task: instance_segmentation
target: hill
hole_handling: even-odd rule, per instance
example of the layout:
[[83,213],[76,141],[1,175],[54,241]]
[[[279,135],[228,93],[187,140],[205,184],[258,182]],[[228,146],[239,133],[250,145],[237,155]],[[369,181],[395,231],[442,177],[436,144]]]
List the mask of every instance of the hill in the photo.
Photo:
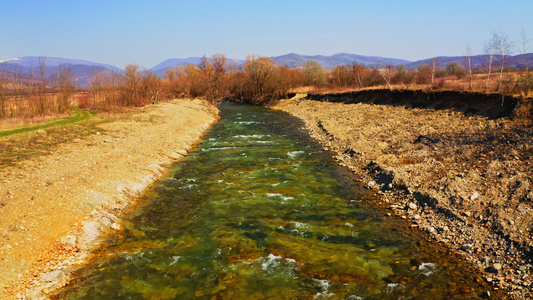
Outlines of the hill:
[[187,58],[174,58],[168,59],[157,65],[149,69],[151,71],[157,75],[160,76],[164,75],[166,70],[175,68],[177,66],[182,65],[184,66],[190,64],[197,64],[201,61],[201,57],[191,57]]
[[[162,77],[167,69],[173,69],[179,66],[185,66],[191,64],[197,65],[201,61],[202,57],[190,57],[188,58],[173,58],[166,60],[159,64],[149,69],[151,71],[155,74]],[[233,63],[237,65],[242,65],[245,61],[243,60],[227,58],[228,63]]]
[[[520,69],[525,68],[525,59],[527,55],[528,65],[533,66],[533,53],[529,53],[527,54],[520,54],[514,56],[510,55],[505,57],[505,65],[513,68]],[[446,68],[446,65],[452,62],[455,62],[466,67],[467,63],[465,56],[441,56],[436,58],[439,63],[440,68]],[[471,58],[471,63],[473,68],[484,68],[488,66],[489,59],[489,55],[473,55]],[[426,59],[413,62],[406,64],[407,69],[416,69],[420,64],[424,64],[431,65],[432,58]],[[493,58],[493,67],[499,67],[501,60],[501,56],[496,54]]]
[[317,55],[313,56],[309,56],[292,53],[280,56],[274,57],[271,58],[279,65],[285,65],[291,68],[294,68],[302,66],[309,60],[313,60],[320,64],[325,69],[331,69],[341,65],[356,63],[369,67],[373,65],[378,66],[376,65],[391,63],[395,65],[411,63],[410,61],[401,59],[372,56],[367,56],[344,53],[340,53],[329,56]]
[[43,61],[45,65],[45,76],[48,78],[52,78],[56,76],[62,67],[69,67],[74,78],[76,85],[80,87],[86,87],[90,85],[90,78],[97,73],[115,71],[121,71],[120,69],[111,65],[83,60],[51,57],[27,56],[25,57],[17,58],[0,61],[0,71],[4,71],[9,76],[13,76],[16,74],[26,77],[31,74],[38,72],[39,66]]

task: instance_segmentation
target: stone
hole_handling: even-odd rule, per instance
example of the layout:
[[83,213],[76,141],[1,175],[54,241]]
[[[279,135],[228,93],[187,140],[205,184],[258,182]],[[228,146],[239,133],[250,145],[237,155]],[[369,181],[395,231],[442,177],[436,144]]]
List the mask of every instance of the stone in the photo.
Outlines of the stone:
[[86,250],[92,247],[97,238],[100,236],[101,232],[100,228],[97,222],[93,221],[89,221],[84,224],[82,228],[81,237],[78,242],[78,247],[83,250]]
[[470,196],[470,200],[473,201],[478,199],[479,198],[479,194],[478,192],[474,192],[473,195]]
[[62,271],[58,270],[54,271],[53,271],[43,274],[41,277],[41,279],[45,282],[59,282],[63,276],[64,274]]
[[368,182],[365,186],[365,188],[370,189],[371,189],[377,184],[373,181]]
[[75,250],[77,247],[77,240],[76,236],[71,235],[67,235],[67,236],[62,237],[60,241],[63,246],[66,250]]
[[431,233],[435,232],[435,228],[433,227],[429,227],[426,231],[428,232],[426,233]]
[[499,263],[494,263],[493,265],[492,263],[491,270],[492,272],[496,272],[496,273],[500,271],[502,268],[501,264]]
[[178,150],[177,149],[176,153],[183,156],[186,156],[188,153],[186,150],[182,149]]
[[408,204],[409,209],[415,210],[417,207],[417,205],[416,204],[411,202],[411,203]]
[[420,215],[416,214],[414,217],[415,220],[419,220],[420,219]]
[[112,223],[110,227],[115,230],[118,231],[123,229],[123,227],[119,224],[115,222],[113,223]]
[[473,244],[464,244],[461,246],[461,250],[468,250],[472,248],[473,246]]

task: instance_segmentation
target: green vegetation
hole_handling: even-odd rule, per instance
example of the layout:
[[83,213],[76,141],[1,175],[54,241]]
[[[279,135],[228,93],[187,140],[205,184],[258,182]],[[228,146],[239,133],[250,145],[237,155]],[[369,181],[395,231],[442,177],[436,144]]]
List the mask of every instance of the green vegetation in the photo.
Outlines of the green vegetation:
[[20,128],[12,130],[0,131],[0,137],[4,137],[9,136],[15,134],[33,131],[41,129],[45,129],[53,127],[63,126],[89,119],[89,118],[96,113],[85,110],[80,110],[77,106],[73,110],[74,114],[73,116],[63,119],[55,121],[44,123],[34,126]]
[[23,160],[34,157],[51,153],[58,145],[78,138],[82,138],[95,133],[99,130],[95,126],[103,121],[93,117],[94,113],[84,110],[75,109],[75,113],[72,117],[35,126],[0,132],[0,136],[3,137],[0,143],[0,165],[5,166],[10,165],[14,165]]

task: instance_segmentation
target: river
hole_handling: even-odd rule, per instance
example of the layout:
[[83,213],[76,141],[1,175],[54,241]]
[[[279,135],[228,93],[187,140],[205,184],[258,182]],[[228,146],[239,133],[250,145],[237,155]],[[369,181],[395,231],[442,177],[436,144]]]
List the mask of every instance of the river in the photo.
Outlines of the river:
[[348,172],[335,166],[329,155],[302,129],[302,123],[284,113],[246,105],[222,104],[220,121],[210,129],[190,154],[174,166],[168,175],[144,194],[139,205],[124,221],[125,230],[105,243],[96,253],[91,263],[79,270],[77,278],[51,298],[58,299],[352,299],[469,299],[482,298],[490,288],[483,283],[482,277],[448,251],[426,241],[403,220],[387,216],[382,210],[375,208],[373,195],[356,184]]

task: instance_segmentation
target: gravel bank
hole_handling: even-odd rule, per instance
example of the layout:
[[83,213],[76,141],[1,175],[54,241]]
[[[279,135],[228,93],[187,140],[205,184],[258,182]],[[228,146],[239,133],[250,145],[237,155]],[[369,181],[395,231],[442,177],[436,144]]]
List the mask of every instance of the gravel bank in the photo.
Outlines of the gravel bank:
[[506,289],[513,299],[532,299],[533,267],[530,260],[533,241],[530,232],[533,220],[532,168],[533,134],[532,129],[516,128],[510,120],[466,114],[450,109],[409,108],[399,106],[358,103],[354,104],[332,103],[307,100],[300,94],[290,100],[279,101],[273,108],[285,111],[303,120],[314,138],[336,154],[336,161],[356,174],[366,186],[380,194],[384,206],[390,209],[390,216],[412,220],[413,225],[426,232],[428,237],[448,246],[483,271],[487,281],[492,282],[495,289]]
[[204,101],[194,100],[175,100],[171,102],[147,106],[121,116],[115,121],[100,125],[101,130],[98,134],[61,145],[53,154],[22,162],[19,167],[3,167],[0,171],[0,299],[34,299],[46,296],[49,291],[68,283],[68,276],[65,271],[71,265],[83,262],[90,251],[106,233],[122,229],[120,215],[135,202],[135,197],[147,187],[162,176],[168,166],[185,155],[187,151],[218,118],[218,110]]

